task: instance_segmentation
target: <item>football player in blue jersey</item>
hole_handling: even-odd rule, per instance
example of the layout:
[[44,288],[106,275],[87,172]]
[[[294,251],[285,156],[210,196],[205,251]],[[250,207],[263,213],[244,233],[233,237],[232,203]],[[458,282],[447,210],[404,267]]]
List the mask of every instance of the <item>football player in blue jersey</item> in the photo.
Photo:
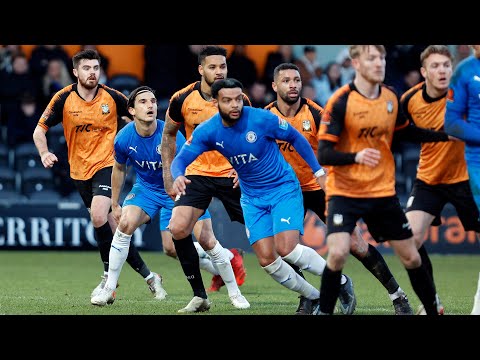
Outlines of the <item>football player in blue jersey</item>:
[[[164,125],[164,121],[157,119],[157,100],[153,90],[145,85],[131,91],[128,101],[127,108],[134,121],[125,126],[116,136],[114,145],[115,153],[115,162],[112,174],[112,208],[114,217],[119,224],[114,235],[110,251],[109,260],[108,280],[103,290],[96,296],[91,299],[91,304],[103,306],[114,302],[116,294],[115,290],[119,276],[127,255],[133,233],[141,225],[149,222],[160,210],[160,228],[164,242],[171,240],[171,235],[167,229],[174,203],[164,188],[160,147]],[[231,264],[225,251],[219,251],[212,255],[211,250],[205,250],[212,261],[213,265],[224,280],[230,297],[243,297],[235,280]],[[202,229],[204,221],[211,221],[208,210],[198,221],[194,229],[198,241],[204,246],[211,249],[219,244],[212,233],[207,235]],[[127,171],[127,163],[132,166],[136,174],[136,181],[120,207],[119,201]],[[250,306],[246,299],[242,302],[231,302],[236,308],[245,309]],[[186,139],[180,133],[177,137],[177,148],[181,148]],[[162,286],[162,291],[156,294],[156,299],[163,300],[167,294]],[[211,302],[206,302],[202,311],[208,310]],[[191,312],[188,306],[179,312]],[[161,276],[159,281],[163,283]]]
[[179,197],[186,194],[190,180],[184,176],[186,167],[205,151],[217,150],[229,161],[237,173],[241,190],[241,204],[243,211],[247,236],[261,266],[278,283],[318,303],[320,291],[299,275],[287,263],[292,263],[305,270],[318,275],[320,267],[324,261],[316,251],[308,247],[299,245],[300,234],[303,234],[303,201],[300,185],[295,173],[278,149],[276,139],[285,140],[292,144],[309,165],[315,178],[322,188],[325,184],[326,173],[317,161],[316,156],[307,140],[293,127],[288,122],[267,110],[243,105],[243,85],[237,79],[227,78],[215,82],[212,86],[212,98],[218,109],[218,113],[198,126],[172,162],[171,170],[174,181],[173,188]]
[[[445,131],[450,135],[465,141],[465,157],[469,177],[470,187],[472,192],[477,206],[480,211],[480,45],[470,45],[473,51],[473,55],[468,57],[459,63],[456,68],[452,77],[447,95],[447,100],[445,118]],[[477,289],[474,299],[474,304],[471,315],[480,315],[480,274]]]

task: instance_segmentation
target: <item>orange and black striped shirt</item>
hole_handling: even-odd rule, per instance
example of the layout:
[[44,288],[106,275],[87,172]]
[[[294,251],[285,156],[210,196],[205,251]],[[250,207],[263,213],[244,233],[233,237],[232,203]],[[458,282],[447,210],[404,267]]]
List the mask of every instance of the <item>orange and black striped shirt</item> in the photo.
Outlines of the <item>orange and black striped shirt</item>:
[[[458,183],[469,179],[464,155],[465,149],[465,143],[462,141],[449,141],[447,142],[427,142],[421,144],[419,164],[416,177],[421,180],[430,185]],[[406,116],[419,127],[440,131],[444,131],[444,121],[446,106],[446,94],[438,98],[432,98],[427,95],[424,81],[413,87],[404,93],[400,100],[400,106]]]
[[[292,117],[285,117],[280,111],[277,106],[277,101],[273,102],[267,105],[265,109],[269,110],[281,118],[286,120],[302,134],[309,142],[315,154],[317,153],[318,145],[317,133],[319,128],[321,116],[323,112],[323,108],[310,99],[305,98],[301,98],[300,106],[296,114]],[[321,189],[314,177],[312,177],[311,168],[290,143],[283,141],[277,139],[277,143],[282,154],[294,170],[301,185],[302,191],[312,191]]]
[[[176,123],[184,123],[186,136],[188,140],[196,126],[209,119],[219,111],[213,102],[205,100],[202,96],[200,87],[201,83],[197,81],[176,92],[171,98],[167,112],[168,116]],[[186,168],[186,175],[198,175],[220,177],[227,177],[232,167],[226,158],[217,151],[213,150],[202,154]],[[244,105],[251,105],[248,97],[244,94]]]
[[68,159],[70,166],[70,175],[73,180],[87,180],[92,178],[96,172],[105,167],[114,166],[114,138],[119,130],[121,116],[128,116],[127,107],[127,99],[125,95],[118,91],[99,83],[97,93],[92,101],[85,101],[77,91],[77,83],[64,87],[53,96],[37,124],[46,130],[62,122],[64,129],[64,133],[68,149]]
[[395,167],[393,155],[390,149],[394,132],[407,126],[410,122],[399,112],[399,99],[395,92],[384,84],[381,85],[380,94],[377,99],[369,99],[360,94],[352,82],[340,88],[331,96],[324,109],[318,139],[335,143],[335,150],[347,153],[355,153],[367,148],[374,148],[380,151],[381,155],[380,163],[374,168],[359,164],[354,164],[328,167],[329,171],[327,176],[326,189],[327,196],[337,195],[356,198],[375,198],[391,196],[395,195]]

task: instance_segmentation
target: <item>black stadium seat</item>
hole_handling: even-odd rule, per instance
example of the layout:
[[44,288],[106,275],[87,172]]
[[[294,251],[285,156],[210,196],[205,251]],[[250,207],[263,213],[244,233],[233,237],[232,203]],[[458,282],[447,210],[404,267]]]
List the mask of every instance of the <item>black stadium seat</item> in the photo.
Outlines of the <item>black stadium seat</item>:
[[15,169],[21,172],[28,168],[43,168],[41,161],[41,159],[35,146],[32,141],[32,143],[27,143],[21,144],[15,147],[14,156]]
[[35,192],[40,192],[46,190],[54,190],[55,186],[54,185],[53,174],[51,170],[43,168],[27,168],[21,172],[21,187],[23,195],[29,196]]

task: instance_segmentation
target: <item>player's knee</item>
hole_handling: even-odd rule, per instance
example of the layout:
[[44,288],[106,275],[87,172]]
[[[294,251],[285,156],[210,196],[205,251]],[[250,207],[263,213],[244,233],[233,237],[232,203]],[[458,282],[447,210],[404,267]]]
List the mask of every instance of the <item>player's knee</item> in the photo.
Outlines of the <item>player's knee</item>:
[[189,226],[185,222],[184,224],[177,222],[171,221],[169,227],[171,233],[173,238],[176,239],[183,239],[190,235],[192,233],[192,229],[187,227]]
[[344,251],[342,248],[331,248],[330,250],[329,248],[328,259],[328,263],[329,267],[333,270],[337,270],[343,268],[344,265],[346,261],[346,259],[349,253]]
[[107,214],[103,214],[93,213],[91,215],[91,219],[93,227],[97,228],[101,226],[107,222]]
[[119,223],[118,224],[118,228],[122,233],[129,234],[133,234],[136,229],[135,225],[131,224],[128,220],[127,218],[122,216]]
[[410,251],[406,252],[402,252],[402,254],[399,254],[400,259],[402,263],[405,267],[409,269],[418,268],[421,264],[421,258],[419,253],[413,249]]

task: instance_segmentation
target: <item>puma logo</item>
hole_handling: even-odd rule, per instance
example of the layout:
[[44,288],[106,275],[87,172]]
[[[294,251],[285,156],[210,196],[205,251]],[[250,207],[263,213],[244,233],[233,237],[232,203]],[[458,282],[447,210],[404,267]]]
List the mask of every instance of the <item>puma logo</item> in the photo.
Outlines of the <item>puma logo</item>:
[[224,141],[220,142],[222,143],[216,142],[216,146],[217,145],[223,148],[224,150],[224,144],[223,146]]
[[281,222],[286,222],[284,223],[290,224],[290,221],[291,217],[287,218],[289,219],[281,218]]
[[136,153],[137,153],[137,149],[136,151],[137,146],[135,146],[135,148],[131,146],[128,148],[132,150]]

